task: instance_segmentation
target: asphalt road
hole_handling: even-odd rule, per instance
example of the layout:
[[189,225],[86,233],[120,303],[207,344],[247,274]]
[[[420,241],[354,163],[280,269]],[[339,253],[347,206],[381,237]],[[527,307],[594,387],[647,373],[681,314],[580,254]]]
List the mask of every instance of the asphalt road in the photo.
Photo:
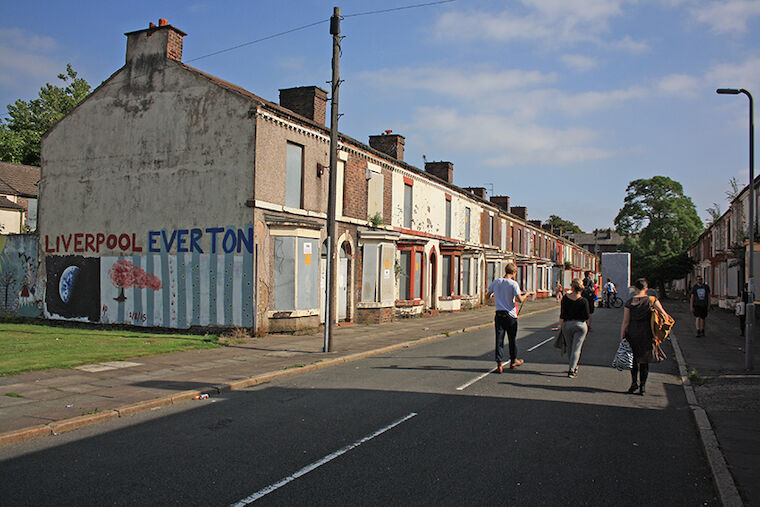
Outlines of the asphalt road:
[[719,505],[705,458],[672,360],[653,366],[646,396],[624,394],[631,377],[608,366],[616,348],[621,310],[598,310],[595,315],[594,329],[585,344],[578,378],[566,378],[567,364],[550,342],[529,350],[552,336],[556,312],[529,315],[520,320],[519,355],[527,361],[521,368],[503,373],[483,375],[493,368],[493,331],[486,329],[315,372],[287,378],[244,391],[128,417],[54,437],[0,448],[0,505],[227,505],[251,502],[261,505],[701,505]]

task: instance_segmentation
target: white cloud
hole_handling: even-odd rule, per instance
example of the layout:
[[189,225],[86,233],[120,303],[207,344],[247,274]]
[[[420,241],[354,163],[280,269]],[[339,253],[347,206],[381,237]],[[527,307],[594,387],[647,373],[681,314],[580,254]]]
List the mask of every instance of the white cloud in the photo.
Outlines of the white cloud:
[[698,91],[704,87],[704,82],[694,76],[683,74],[671,74],[660,79],[656,86],[659,91],[668,94],[672,94],[690,97],[694,97],[698,95]]
[[639,86],[634,86],[627,88],[602,91],[592,91],[575,94],[558,93],[556,97],[556,106],[572,115],[579,115],[605,109],[609,109],[621,106],[625,102],[642,99],[647,96],[647,92],[646,88]]
[[610,20],[623,15],[623,6],[626,0],[522,0],[521,5],[498,12],[490,12],[477,10],[461,11],[452,11],[442,14],[438,19],[434,30],[439,39],[482,40],[494,42],[535,41],[550,47],[555,47],[582,42],[590,42],[612,49],[639,52],[649,49],[647,44],[635,41],[628,36],[620,41],[604,41],[601,37],[610,31]]
[[698,21],[710,26],[713,32],[723,34],[744,34],[747,30],[747,21],[755,17],[760,16],[760,3],[756,0],[720,0],[698,5],[692,9],[692,13]]
[[53,38],[34,34],[21,29],[13,28],[0,28],[0,45],[12,47],[31,52],[44,52],[53,50],[57,48],[57,43]]
[[746,88],[751,91],[756,90],[760,93],[760,55],[747,58],[744,62],[717,64],[708,71],[706,78],[716,87]]
[[569,68],[581,72],[590,70],[596,67],[598,63],[596,59],[588,56],[577,54],[567,54],[560,57],[561,62]]
[[622,39],[608,43],[607,46],[610,49],[636,54],[639,53],[643,53],[648,51],[652,48],[646,42],[634,40],[628,35]]
[[467,100],[479,99],[486,95],[518,89],[530,88],[556,82],[556,74],[513,69],[492,71],[486,70],[476,70],[472,71],[463,69],[430,67],[422,68],[408,68],[384,69],[373,71],[367,71],[360,74],[360,78],[375,86],[402,89],[420,90],[459,98]]
[[21,88],[27,86],[32,82],[58,75],[63,68],[60,63],[45,54],[57,49],[56,41],[49,37],[36,35],[19,29],[11,28],[0,28],[0,83]]
[[590,145],[596,136],[593,132],[582,128],[559,129],[536,124],[527,124],[515,121],[509,117],[486,113],[463,114],[453,109],[435,108],[419,108],[415,113],[416,123],[414,129],[420,137],[432,137],[429,141],[431,145],[440,147],[441,151],[460,150],[480,155],[487,166],[494,167],[509,167],[523,164],[564,165],[609,157],[611,153]]

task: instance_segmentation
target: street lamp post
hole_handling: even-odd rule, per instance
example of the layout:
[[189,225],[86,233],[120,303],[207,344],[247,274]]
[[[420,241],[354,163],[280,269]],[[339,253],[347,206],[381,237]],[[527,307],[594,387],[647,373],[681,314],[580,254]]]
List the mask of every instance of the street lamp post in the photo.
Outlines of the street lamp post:
[[753,111],[753,98],[749,91],[742,89],[726,89],[722,88],[715,91],[719,94],[725,94],[736,95],[742,93],[748,97],[749,101],[749,243],[748,276],[748,302],[746,310],[745,351],[745,367],[748,371],[753,369],[753,353],[752,349],[753,341],[754,315],[754,247],[755,217],[754,166],[754,134]]

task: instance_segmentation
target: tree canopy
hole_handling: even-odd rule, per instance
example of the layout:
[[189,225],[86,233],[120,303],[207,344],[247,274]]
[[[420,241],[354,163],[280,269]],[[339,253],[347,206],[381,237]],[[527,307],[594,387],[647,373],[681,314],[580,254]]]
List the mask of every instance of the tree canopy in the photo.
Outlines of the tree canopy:
[[561,230],[564,232],[575,233],[579,233],[583,232],[576,224],[570,221],[562,219],[561,217],[554,215],[550,215],[548,219],[543,223],[546,225],[550,225],[556,230]]
[[29,101],[19,100],[7,106],[8,118],[0,118],[0,161],[29,165],[40,165],[40,141],[45,132],[69,112],[90,93],[90,85],[73,70],[69,63],[65,73],[57,76],[66,86],[58,86],[48,83],[40,89],[38,97]]
[[629,182],[623,207],[615,218],[616,231],[626,237],[624,248],[631,253],[632,270],[634,278],[646,277],[652,285],[657,285],[664,296],[664,283],[682,277],[691,269],[691,262],[687,255],[687,250],[696,240],[703,229],[703,224],[697,213],[693,201],[685,195],[681,184],[665,176],[656,176],[650,179],[640,179]]

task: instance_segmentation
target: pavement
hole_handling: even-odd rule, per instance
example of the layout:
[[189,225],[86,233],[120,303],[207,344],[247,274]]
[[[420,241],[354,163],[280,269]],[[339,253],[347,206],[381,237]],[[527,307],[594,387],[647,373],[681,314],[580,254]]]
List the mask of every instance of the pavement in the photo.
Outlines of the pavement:
[[[331,352],[323,352],[323,334],[291,335],[274,334],[250,339],[243,343],[209,350],[191,351],[83,366],[65,370],[38,371],[0,378],[0,445],[17,444],[27,440],[47,437],[143,411],[180,403],[203,403],[204,396],[212,397],[227,391],[243,389],[284,376],[297,374],[408,347],[454,334],[492,326],[493,308],[486,307],[466,311],[400,320],[387,324],[342,326],[335,329]],[[745,371],[744,338],[739,335],[738,319],[728,311],[716,309],[709,313],[705,337],[696,338],[693,318],[685,301],[665,300],[663,304],[676,320],[672,343],[686,394],[723,505],[760,505],[760,354],[755,354],[753,372]],[[525,302],[521,315],[545,311],[560,311],[554,298]],[[596,309],[604,312],[623,312],[618,309]]]

